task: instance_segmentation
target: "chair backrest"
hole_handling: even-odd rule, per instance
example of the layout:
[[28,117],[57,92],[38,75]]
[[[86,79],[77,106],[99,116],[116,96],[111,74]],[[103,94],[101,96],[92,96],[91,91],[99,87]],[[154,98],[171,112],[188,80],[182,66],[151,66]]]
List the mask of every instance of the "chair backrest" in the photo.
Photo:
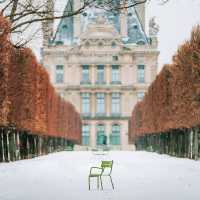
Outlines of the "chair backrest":
[[111,169],[110,170],[109,174],[111,174],[113,165],[113,160],[111,161],[103,161],[101,162],[101,166],[103,169],[107,168]]

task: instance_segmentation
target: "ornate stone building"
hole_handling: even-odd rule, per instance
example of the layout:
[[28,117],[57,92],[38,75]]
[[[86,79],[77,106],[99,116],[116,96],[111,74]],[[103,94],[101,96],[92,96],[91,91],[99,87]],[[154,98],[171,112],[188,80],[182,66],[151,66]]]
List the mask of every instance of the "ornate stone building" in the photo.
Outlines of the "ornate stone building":
[[[128,143],[128,120],[131,115],[132,110],[137,101],[143,98],[144,94],[148,87],[155,78],[157,71],[157,61],[158,55],[156,34],[158,29],[153,20],[151,20],[149,30],[151,34],[147,37],[145,30],[145,5],[140,5],[137,7],[128,9],[122,13],[114,13],[94,8],[89,8],[83,13],[79,15],[67,18],[61,20],[58,26],[53,38],[44,38],[43,56],[43,63],[49,72],[51,80],[62,97],[74,104],[77,110],[82,114],[83,126],[82,138],[83,148],[95,148],[107,145],[113,149],[129,150],[131,147]],[[73,6],[66,4],[65,12],[80,6],[80,0],[75,0]]]

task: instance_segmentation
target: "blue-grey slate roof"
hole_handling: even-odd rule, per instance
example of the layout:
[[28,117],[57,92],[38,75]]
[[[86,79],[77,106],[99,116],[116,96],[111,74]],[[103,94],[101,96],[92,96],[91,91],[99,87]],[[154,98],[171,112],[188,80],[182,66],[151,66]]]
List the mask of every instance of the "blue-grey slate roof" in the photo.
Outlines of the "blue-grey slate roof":
[[[132,7],[128,8],[127,25],[128,38],[123,38],[123,42],[126,44],[146,44],[148,41],[142,26],[138,15],[134,7]],[[70,45],[76,42],[77,38],[74,37],[74,25],[73,27],[74,20],[74,16],[70,16],[72,17],[68,17],[61,19],[56,32],[54,38],[52,42],[54,44],[66,44]],[[120,32],[120,18],[119,13],[102,10],[95,8],[88,8],[88,9],[83,12],[85,13],[81,13],[81,32],[84,32],[89,22],[95,21],[96,18],[98,14],[102,14],[106,17],[109,22],[113,24],[117,31]],[[64,11],[64,14],[73,11],[73,4],[74,0],[70,0],[67,4]]]

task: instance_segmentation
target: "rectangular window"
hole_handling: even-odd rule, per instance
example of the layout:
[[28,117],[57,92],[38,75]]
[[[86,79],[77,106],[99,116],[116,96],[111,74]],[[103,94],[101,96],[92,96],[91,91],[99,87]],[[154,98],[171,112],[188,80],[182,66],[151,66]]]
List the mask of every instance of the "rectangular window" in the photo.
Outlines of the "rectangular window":
[[120,94],[118,93],[112,93],[112,115],[120,115]]
[[105,114],[105,95],[102,93],[97,93],[97,113],[98,115],[102,115]]
[[64,66],[62,65],[57,65],[56,68],[56,83],[59,83],[57,84],[62,83],[64,82]]
[[82,145],[84,145],[88,146],[90,143],[90,126],[88,124],[84,124],[82,127]]
[[139,92],[138,91],[137,96],[138,101],[144,100],[143,99],[145,95],[145,93],[143,92]]
[[96,139],[97,141],[96,140],[97,145],[106,145],[107,143],[107,139],[105,133],[105,126],[103,124],[99,124],[98,126],[97,124],[97,135]]
[[102,83],[100,84],[104,83],[104,66],[102,65],[98,65],[97,68],[97,83]]
[[82,83],[89,83],[90,82],[89,73],[89,65],[83,65],[82,68]]
[[118,56],[113,56],[113,61],[118,61]]
[[113,65],[112,68],[112,83],[114,83],[115,84],[120,82],[119,71],[119,66],[117,65]]
[[83,93],[82,96],[82,114],[85,115],[89,115],[90,113],[90,94],[88,93]]
[[120,125],[116,124],[115,124],[113,125],[112,126],[112,132],[110,136],[110,144],[113,145],[120,145]]
[[145,81],[145,66],[143,65],[138,65],[138,74],[137,72],[138,79],[138,83],[144,83]]

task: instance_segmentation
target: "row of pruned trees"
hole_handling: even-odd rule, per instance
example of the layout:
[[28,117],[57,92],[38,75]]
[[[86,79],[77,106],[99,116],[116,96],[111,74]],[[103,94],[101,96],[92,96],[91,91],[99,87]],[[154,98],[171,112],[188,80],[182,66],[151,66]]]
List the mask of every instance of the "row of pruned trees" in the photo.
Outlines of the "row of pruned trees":
[[[1,128],[0,135],[1,147],[0,152],[2,161],[11,159],[9,154],[11,149],[16,149],[11,151],[13,151],[15,156],[17,148],[18,148],[22,145],[24,150],[20,153],[27,152],[21,157],[27,157],[32,144],[32,153],[35,152],[40,153],[50,151],[48,150],[54,143],[54,150],[60,143],[64,147],[66,144],[79,143],[81,142],[81,119],[79,113],[77,113],[73,105],[65,101],[56,93],[54,88],[50,83],[49,77],[44,67],[39,64],[29,48],[14,48],[9,40],[10,30],[10,24],[2,17],[0,17],[0,124]],[[45,146],[46,144],[46,150],[42,150],[42,146]],[[24,134],[24,138],[20,136]],[[21,152],[19,148],[18,153]]]
[[200,26],[197,26],[192,33],[190,41],[185,42],[178,50],[177,54],[173,58],[172,64],[164,66],[162,70],[151,85],[143,100],[136,105],[132,113],[129,126],[130,130],[129,138],[131,142],[135,142],[138,149],[145,149],[181,156],[193,158],[199,157],[200,151],[200,136],[199,132],[200,120]]

